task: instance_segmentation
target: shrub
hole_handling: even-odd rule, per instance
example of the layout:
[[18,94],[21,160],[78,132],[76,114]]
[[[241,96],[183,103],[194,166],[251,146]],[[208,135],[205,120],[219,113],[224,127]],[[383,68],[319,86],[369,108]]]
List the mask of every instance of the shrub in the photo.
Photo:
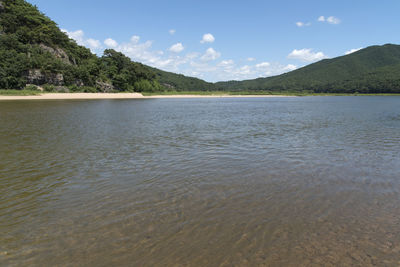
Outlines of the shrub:
[[42,86],[45,92],[54,92],[55,87],[54,85],[46,84]]
[[24,90],[33,91],[38,91],[38,86],[31,84],[27,85],[26,85],[24,89]]
[[94,87],[87,86],[83,86],[82,88],[81,86],[81,90],[84,92],[89,93],[96,93],[97,91],[98,90]]

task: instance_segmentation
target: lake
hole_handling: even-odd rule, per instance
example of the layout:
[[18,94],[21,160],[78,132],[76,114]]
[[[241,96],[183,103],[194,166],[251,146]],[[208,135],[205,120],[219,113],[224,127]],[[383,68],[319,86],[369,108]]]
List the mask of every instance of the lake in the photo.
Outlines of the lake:
[[320,265],[399,266],[400,259],[400,97],[385,97],[350,96],[344,97],[232,98],[190,99],[27,101],[0,102],[0,265],[15,266],[122,266],[301,266]]

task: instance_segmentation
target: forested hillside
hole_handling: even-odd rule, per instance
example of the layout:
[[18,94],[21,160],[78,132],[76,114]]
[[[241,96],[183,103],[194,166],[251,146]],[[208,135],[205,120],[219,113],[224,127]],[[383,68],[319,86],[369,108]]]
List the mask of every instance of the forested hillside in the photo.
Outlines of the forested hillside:
[[288,73],[272,77],[241,81],[233,81],[214,83],[209,83],[199,79],[164,71],[135,62],[121,53],[111,49],[105,50],[103,56],[99,57],[94,54],[88,49],[79,45],[60,30],[57,24],[43,14],[34,6],[23,0],[0,0],[0,89],[22,89],[29,85],[38,85],[49,91],[73,91],[106,92],[131,91],[142,92],[167,91],[210,91],[214,90],[233,91],[305,92],[326,93],[400,93],[400,46],[391,44],[380,46],[372,46],[346,56],[323,60]]
[[255,90],[278,91],[306,91],[320,93],[400,93],[400,45],[387,44],[383,46],[372,46],[361,50],[352,54],[331,59],[326,59],[291,72],[277,76],[244,81],[235,81],[216,83],[217,88],[221,90]]
[[176,90],[204,90],[209,84],[200,80],[154,69],[137,62],[133,62],[121,53],[111,50],[105,50],[103,57],[97,57],[88,49],[79,45],[60,30],[57,24],[43,14],[34,6],[23,0],[0,0],[0,89],[22,89],[28,84],[39,85],[50,91],[54,90],[69,91],[101,91],[105,92],[116,91],[143,91]]

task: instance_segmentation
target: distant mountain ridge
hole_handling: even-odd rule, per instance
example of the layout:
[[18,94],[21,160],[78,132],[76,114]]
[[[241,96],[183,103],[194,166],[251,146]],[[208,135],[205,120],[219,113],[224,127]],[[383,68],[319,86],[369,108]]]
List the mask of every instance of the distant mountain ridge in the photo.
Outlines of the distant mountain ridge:
[[223,90],[255,90],[278,91],[309,91],[319,93],[353,93],[357,92],[364,93],[400,93],[400,45],[388,44],[381,46],[371,46],[348,55],[343,56],[330,59],[325,59],[296,70],[278,76],[242,81],[232,81],[216,83],[216,88]]
[[348,55],[330,59],[326,59],[278,76],[241,81],[233,81],[210,83],[199,79],[164,71],[133,61],[121,53],[111,49],[105,49],[103,57],[97,57],[88,49],[79,45],[60,30],[57,24],[43,14],[34,6],[23,0],[0,0],[0,89],[22,89],[28,84],[39,85],[50,91],[78,91],[101,92],[128,91],[147,92],[168,90],[169,91],[260,91],[283,92],[350,93],[400,93],[400,46],[392,44],[380,46],[371,46]]

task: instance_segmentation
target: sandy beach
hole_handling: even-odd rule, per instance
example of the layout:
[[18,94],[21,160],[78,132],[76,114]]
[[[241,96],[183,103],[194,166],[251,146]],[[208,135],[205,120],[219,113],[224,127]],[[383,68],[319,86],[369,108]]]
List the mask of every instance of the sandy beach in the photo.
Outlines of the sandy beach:
[[141,99],[164,98],[232,98],[247,97],[251,98],[258,97],[256,98],[279,97],[289,97],[291,96],[275,95],[230,95],[226,94],[218,95],[164,95],[144,96],[140,93],[46,93],[41,95],[23,96],[14,96],[0,95],[0,101],[3,100],[70,100],[77,99],[75,100],[83,99],[81,100],[88,99]]

